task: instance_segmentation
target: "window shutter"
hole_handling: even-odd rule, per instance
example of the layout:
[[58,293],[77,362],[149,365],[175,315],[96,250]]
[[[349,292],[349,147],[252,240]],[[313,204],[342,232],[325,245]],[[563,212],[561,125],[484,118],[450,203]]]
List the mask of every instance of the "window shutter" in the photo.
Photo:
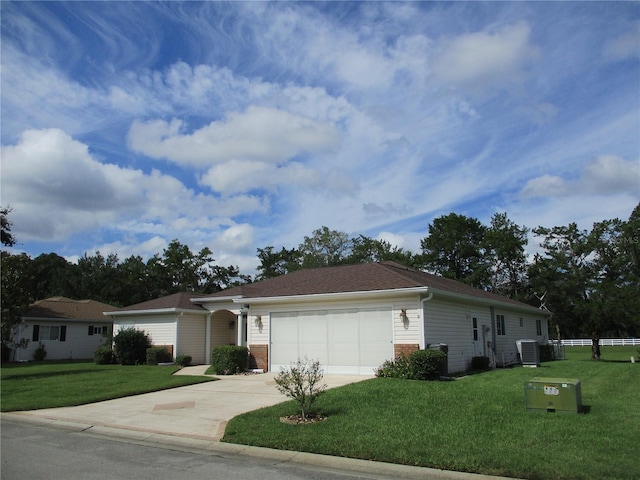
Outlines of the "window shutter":
[[88,328],[88,335],[91,335],[89,336],[93,335],[93,326],[90,325]]
[[63,342],[66,341],[66,333],[67,327],[64,325],[63,324],[60,328],[60,334],[59,341]]
[[38,341],[39,339],[39,325],[33,325],[33,328],[32,341]]

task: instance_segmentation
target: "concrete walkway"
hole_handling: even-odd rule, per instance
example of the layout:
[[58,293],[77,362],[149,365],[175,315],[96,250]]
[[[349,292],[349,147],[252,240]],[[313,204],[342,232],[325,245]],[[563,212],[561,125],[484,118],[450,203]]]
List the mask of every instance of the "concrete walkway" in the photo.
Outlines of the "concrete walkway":
[[[19,415],[34,416],[43,419],[57,420],[152,433],[159,433],[214,441],[218,441],[223,435],[227,422],[237,415],[288,400],[285,396],[277,391],[273,373],[249,375],[218,376],[220,380],[79,406],[47,409],[19,412]],[[370,377],[350,375],[326,375],[323,380],[331,388],[363,380]],[[203,375],[208,366],[199,366],[187,367],[179,371],[177,375]]]
[[[224,443],[220,442],[228,421],[236,415],[279,403],[288,399],[275,388],[274,373],[256,374],[257,375],[221,376],[221,380],[86,405],[21,412],[2,413],[3,420],[36,424],[60,428],[73,432],[117,439],[132,443],[218,455],[241,455],[267,459],[274,461],[310,465],[321,468],[336,469],[372,476],[376,478],[395,478],[429,480],[509,480],[505,478],[369,461]],[[332,388],[364,380],[371,377],[348,375],[326,375],[322,381]],[[208,366],[185,367],[177,375],[203,375]]]

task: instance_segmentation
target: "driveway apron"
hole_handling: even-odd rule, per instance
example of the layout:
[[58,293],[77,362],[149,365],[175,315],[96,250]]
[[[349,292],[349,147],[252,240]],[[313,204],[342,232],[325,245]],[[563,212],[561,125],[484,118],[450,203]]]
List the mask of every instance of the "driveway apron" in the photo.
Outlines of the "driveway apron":
[[[17,413],[38,418],[152,433],[159,433],[215,441],[222,439],[227,422],[236,415],[280,403],[288,399],[277,391],[273,373],[266,374],[221,376],[220,380],[178,388],[78,406],[37,410]],[[323,380],[331,388],[364,380],[371,377],[351,375],[326,375]],[[179,372],[180,374],[201,375],[207,367],[188,367]]]

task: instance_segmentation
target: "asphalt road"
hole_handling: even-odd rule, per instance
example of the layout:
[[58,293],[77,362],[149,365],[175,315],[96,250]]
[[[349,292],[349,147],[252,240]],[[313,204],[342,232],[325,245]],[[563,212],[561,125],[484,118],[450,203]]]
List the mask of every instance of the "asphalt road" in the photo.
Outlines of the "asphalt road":
[[20,423],[3,419],[0,425],[1,433],[0,455],[1,459],[0,477],[4,480],[100,480],[125,479],[148,480],[176,479],[183,480],[240,480],[244,479],[259,480],[341,480],[372,479],[383,480],[391,477],[371,475],[363,476],[359,474],[242,456],[236,456],[210,452],[186,451],[164,446],[150,446],[52,427]]

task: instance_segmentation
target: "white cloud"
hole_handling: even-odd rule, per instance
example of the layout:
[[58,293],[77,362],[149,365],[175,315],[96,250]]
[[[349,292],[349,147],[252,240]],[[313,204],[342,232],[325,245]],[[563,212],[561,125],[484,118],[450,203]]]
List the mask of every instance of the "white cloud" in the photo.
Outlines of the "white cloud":
[[60,129],[26,130],[16,145],[3,146],[2,197],[3,203],[10,204],[16,208],[13,215],[16,228],[24,238],[36,238],[46,240],[64,239],[75,233],[100,229],[119,230],[124,232],[162,234],[174,238],[183,234],[185,230],[197,228],[216,229],[232,216],[265,210],[266,206],[260,198],[243,195],[226,199],[219,199],[194,192],[175,178],[154,170],[148,175],[141,171],[98,162],[90,153],[87,145],[75,140]]
[[603,48],[605,58],[615,61],[620,61],[628,59],[636,59],[640,58],[640,21],[635,21],[632,31],[620,35],[616,38],[606,43]]
[[522,190],[521,195],[526,198],[545,197],[557,197],[582,194],[607,195],[626,193],[640,197],[640,161],[627,161],[615,156],[609,155],[599,157],[588,163],[584,168],[579,178],[575,180],[566,180],[558,176],[545,175],[529,180]]
[[532,30],[528,24],[523,22],[507,26],[495,32],[479,32],[463,35],[443,41],[440,54],[436,58],[434,62],[434,72],[441,81],[455,85],[470,87],[509,83],[514,80],[520,80],[523,73],[523,67],[536,53],[536,48],[531,45],[529,39]]
[[234,159],[261,161],[276,164],[283,163],[297,155],[309,152],[323,152],[335,147],[339,141],[338,131],[333,125],[316,121],[280,110],[255,106],[251,106],[243,113],[232,112],[227,115],[225,120],[213,122],[191,134],[180,133],[184,124],[178,120],[174,120],[170,123],[160,120],[146,123],[134,122],[130,130],[128,139],[130,147],[135,151],[153,158],[164,158],[181,164],[205,167]]

